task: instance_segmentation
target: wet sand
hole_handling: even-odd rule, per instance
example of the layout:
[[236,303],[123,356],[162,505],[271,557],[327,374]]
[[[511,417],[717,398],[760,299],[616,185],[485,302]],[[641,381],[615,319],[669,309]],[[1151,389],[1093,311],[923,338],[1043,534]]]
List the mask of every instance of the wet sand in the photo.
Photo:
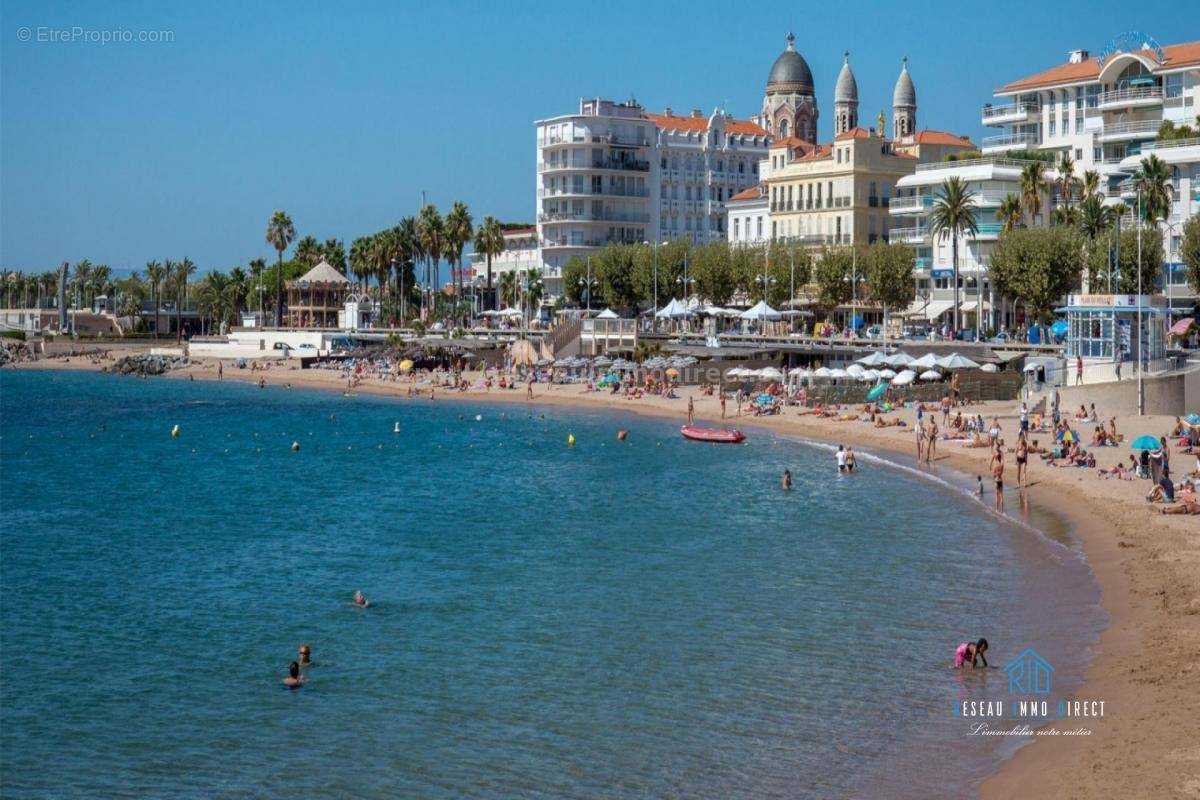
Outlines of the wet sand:
[[[1099,478],[1095,469],[1050,467],[1031,457],[1027,492],[1029,501],[1067,517],[1099,584],[1110,624],[1099,640],[1079,696],[1105,700],[1106,718],[1092,724],[1092,736],[1041,738],[1020,750],[980,787],[983,798],[1200,797],[1200,601],[1200,517],[1165,516],[1143,499],[1150,482]],[[724,423],[730,427],[764,427],[785,435],[851,445],[861,451],[882,453],[901,463],[916,464],[912,427],[877,429],[865,422],[843,422],[800,415],[790,406],[778,417],[737,417],[731,400]],[[690,386],[673,401],[652,395],[634,401],[605,393],[584,393],[579,385],[535,385],[533,403],[624,410],[685,420]],[[335,370],[302,370],[280,366],[253,373],[226,365],[223,379],[253,381],[264,378],[267,384],[346,391],[346,382]],[[984,476],[988,499],[992,497],[988,450],[939,441],[934,466]],[[1117,412],[1117,426],[1127,442],[1141,434],[1165,435],[1173,424],[1171,417],[1136,417]],[[1014,444],[1018,427],[1015,403],[992,402],[966,407],[989,421],[999,416],[1007,446]],[[464,392],[435,388],[435,398],[526,403],[523,385],[519,389]],[[349,393],[405,397],[410,384],[368,378]],[[694,395],[696,422],[721,424],[718,397]],[[56,358],[19,366],[24,369],[99,369],[92,361],[73,357],[68,364]],[[217,379],[216,362],[206,362],[170,374],[171,379]],[[1126,461],[1131,450],[1125,446],[1095,449],[1099,468]],[[1173,467],[1177,476],[1194,467],[1195,457],[1175,453]],[[1015,486],[1015,463],[1011,454],[1006,455],[1005,485]],[[904,409],[897,415],[911,427],[916,412]],[[1120,410],[1097,408],[1103,421]],[[1090,437],[1091,423],[1071,424]],[[1052,437],[1048,434],[1034,434],[1044,446]]]

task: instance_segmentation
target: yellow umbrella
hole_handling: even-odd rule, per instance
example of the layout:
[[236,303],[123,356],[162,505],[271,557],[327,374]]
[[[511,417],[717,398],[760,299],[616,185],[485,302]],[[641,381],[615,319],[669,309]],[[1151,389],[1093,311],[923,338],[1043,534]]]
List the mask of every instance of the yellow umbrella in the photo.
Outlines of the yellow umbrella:
[[672,367],[666,370],[665,374],[670,377],[678,377],[679,373],[678,369]]
[[412,359],[404,359],[399,363],[398,368],[400,371],[405,372],[410,371],[414,365]]

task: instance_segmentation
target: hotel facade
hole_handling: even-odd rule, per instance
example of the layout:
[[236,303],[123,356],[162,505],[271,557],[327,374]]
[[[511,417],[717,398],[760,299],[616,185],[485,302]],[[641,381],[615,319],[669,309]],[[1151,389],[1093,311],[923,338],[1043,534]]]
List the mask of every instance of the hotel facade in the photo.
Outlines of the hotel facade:
[[[1167,266],[1162,282],[1175,310],[1191,308],[1197,299],[1187,284],[1179,255],[1183,222],[1200,210],[1200,138],[1157,141],[1163,122],[1195,126],[1200,85],[1200,42],[1159,47],[1141,36],[1125,35],[1096,56],[1083,49],[1070,52],[1065,63],[997,88],[994,101],[983,105],[982,122],[1003,132],[981,139],[981,159],[922,165],[899,184],[902,196],[889,208],[897,223],[891,239],[913,245],[918,250],[917,302],[909,313],[939,324],[949,317],[953,301],[952,247],[948,239],[933,240],[928,228],[928,214],[940,186],[948,177],[959,176],[975,194],[979,234],[959,240],[959,281],[966,326],[977,326],[976,308],[983,307],[983,327],[1002,328],[1024,323],[1018,311],[995,301],[988,277],[988,267],[1001,226],[994,213],[1008,194],[1020,195],[1020,174],[1028,160],[1016,156],[1030,150],[1056,158],[1068,153],[1075,161],[1075,176],[1081,179],[1087,170],[1097,171],[1106,204],[1135,203],[1128,181],[1145,157],[1153,152],[1172,170],[1172,210],[1160,226]],[[1042,211],[1029,222],[1043,226],[1059,201],[1052,187]],[[1051,167],[1045,174],[1051,188],[1060,175]]]

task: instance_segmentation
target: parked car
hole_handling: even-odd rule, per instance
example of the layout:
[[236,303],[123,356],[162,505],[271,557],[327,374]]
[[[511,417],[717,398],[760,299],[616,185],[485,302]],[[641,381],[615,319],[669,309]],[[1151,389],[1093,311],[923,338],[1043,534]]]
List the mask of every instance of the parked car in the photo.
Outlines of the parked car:
[[975,342],[977,338],[975,329],[962,329],[956,332],[955,338],[956,340],[966,342]]
[[990,338],[988,341],[995,344],[1007,344],[1011,342],[1011,336],[1006,332],[1001,332]]
[[928,339],[932,329],[929,325],[910,325],[904,327],[903,332],[904,338],[911,339]]

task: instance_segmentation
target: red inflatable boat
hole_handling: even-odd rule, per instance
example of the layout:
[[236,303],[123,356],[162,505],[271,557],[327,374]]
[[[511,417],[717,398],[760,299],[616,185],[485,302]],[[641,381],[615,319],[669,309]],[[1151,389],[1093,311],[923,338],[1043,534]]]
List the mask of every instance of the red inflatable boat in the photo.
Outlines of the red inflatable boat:
[[681,434],[686,438],[692,440],[715,443],[739,443],[746,439],[744,434],[736,430],[720,430],[684,425],[681,429]]

